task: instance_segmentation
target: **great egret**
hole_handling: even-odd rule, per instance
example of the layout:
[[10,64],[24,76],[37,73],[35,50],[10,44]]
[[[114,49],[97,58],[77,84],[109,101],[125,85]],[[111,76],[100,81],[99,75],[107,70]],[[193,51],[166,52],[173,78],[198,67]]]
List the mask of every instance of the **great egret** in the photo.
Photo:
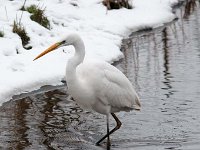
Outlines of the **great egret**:
[[[130,82],[124,74],[119,70],[115,67],[104,61],[84,61],[85,53],[85,48],[84,43],[80,36],[76,34],[70,34],[64,38],[60,41],[54,44],[47,49],[39,55],[33,60],[35,60],[52,51],[60,47],[64,46],[73,45],[75,49],[75,53],[73,57],[68,61],[66,69],[66,80],[68,88],[69,93],[81,107],[88,109],[93,110],[101,114],[106,115],[107,123],[107,134],[98,141],[95,145],[99,145],[107,136],[107,148],[110,149],[110,140],[109,135],[116,131],[116,130],[120,128],[122,123],[120,121],[114,113],[121,111],[129,111],[133,109],[140,110],[140,102],[138,96]],[[109,131],[109,114],[111,114],[115,120],[117,124],[115,128]]]

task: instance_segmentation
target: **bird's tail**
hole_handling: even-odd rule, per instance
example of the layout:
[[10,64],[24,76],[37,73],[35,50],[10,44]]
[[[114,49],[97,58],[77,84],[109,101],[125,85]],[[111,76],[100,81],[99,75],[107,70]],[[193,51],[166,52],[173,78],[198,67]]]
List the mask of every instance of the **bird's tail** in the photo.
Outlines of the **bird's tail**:
[[139,111],[141,108],[141,106],[140,101],[138,96],[136,96],[135,100],[134,109]]

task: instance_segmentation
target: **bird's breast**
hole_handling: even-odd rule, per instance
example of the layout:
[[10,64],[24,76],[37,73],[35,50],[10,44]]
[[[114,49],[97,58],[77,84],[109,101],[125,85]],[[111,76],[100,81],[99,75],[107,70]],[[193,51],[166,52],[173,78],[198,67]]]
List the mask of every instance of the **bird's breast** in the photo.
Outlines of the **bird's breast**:
[[78,85],[74,84],[69,84],[68,87],[68,92],[74,99],[79,106],[85,109],[89,109],[91,110],[95,100],[94,95],[93,96],[92,91],[88,90],[86,89],[88,88],[83,88],[81,84]]

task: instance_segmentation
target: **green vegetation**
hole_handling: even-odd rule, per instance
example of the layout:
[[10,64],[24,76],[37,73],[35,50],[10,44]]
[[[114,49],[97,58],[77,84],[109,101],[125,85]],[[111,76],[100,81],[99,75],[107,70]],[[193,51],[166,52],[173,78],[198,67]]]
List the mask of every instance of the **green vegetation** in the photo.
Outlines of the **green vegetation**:
[[4,37],[4,32],[2,31],[0,31],[0,37]]
[[48,19],[47,18],[44,13],[45,9],[42,9],[35,5],[32,5],[28,7],[27,6],[26,11],[27,11],[33,15],[30,16],[31,20],[32,20],[38,23],[44,27],[48,29],[50,29],[50,23]]
[[27,11],[32,14],[36,14],[37,13],[37,9],[38,9],[36,5],[32,5],[28,7],[27,6],[26,11]]
[[22,44],[25,49],[25,46],[29,43],[30,39],[30,38],[27,34],[27,32],[26,32],[24,27],[19,23],[18,24],[15,20],[13,26],[13,31],[12,29],[13,33],[14,33],[18,34],[22,41]]

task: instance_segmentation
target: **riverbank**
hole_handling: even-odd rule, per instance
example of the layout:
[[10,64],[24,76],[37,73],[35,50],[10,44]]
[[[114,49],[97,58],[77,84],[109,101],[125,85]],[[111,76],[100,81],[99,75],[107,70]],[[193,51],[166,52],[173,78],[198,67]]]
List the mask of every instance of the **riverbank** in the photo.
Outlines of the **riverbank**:
[[[1,51],[0,52],[0,66],[1,70],[0,87],[0,104],[11,99],[14,95],[18,95],[22,93],[27,93],[36,90],[45,85],[61,85],[64,78],[67,59],[73,54],[73,48],[69,47],[46,56],[42,59],[34,62],[32,61],[36,55],[53,43],[57,42],[59,38],[71,32],[78,32],[84,40],[86,47],[86,58],[101,59],[111,63],[118,60],[124,56],[120,50],[122,39],[126,37],[129,33],[142,29],[153,28],[164,25],[163,24],[171,21],[176,17],[172,11],[172,7],[179,1],[175,0],[154,0],[150,1],[142,0],[136,0],[132,1],[133,9],[124,9],[107,11],[106,7],[102,5],[101,0],[95,0],[65,1],[55,1],[55,2],[44,0],[39,2],[36,0],[30,0],[26,2],[25,7],[29,6],[33,4],[40,7],[45,7],[45,14],[50,21],[50,30],[47,29],[30,19],[31,14],[26,11],[21,12],[20,8],[22,7],[23,3],[19,1],[10,1],[4,0],[0,2],[0,12],[2,15],[0,16],[1,28],[4,33],[4,37],[0,38]],[[27,50],[23,48],[20,38],[16,34],[12,33],[12,26],[15,19],[21,17],[22,14],[21,24],[25,27],[27,33],[30,37],[30,41],[29,45],[33,49]]]

